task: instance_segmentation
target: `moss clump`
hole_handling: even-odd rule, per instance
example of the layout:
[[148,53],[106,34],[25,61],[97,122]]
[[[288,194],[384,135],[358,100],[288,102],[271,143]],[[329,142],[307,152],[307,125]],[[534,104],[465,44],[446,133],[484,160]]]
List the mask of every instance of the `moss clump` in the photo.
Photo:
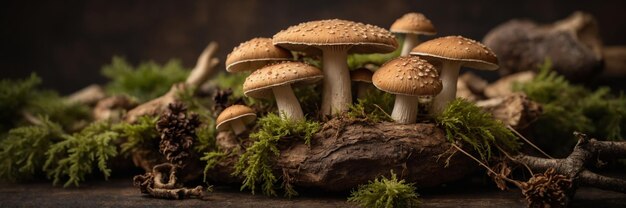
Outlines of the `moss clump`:
[[41,116],[46,116],[52,121],[58,123],[66,130],[75,130],[77,123],[90,119],[90,112],[87,106],[76,104],[69,104],[54,91],[43,90],[37,89],[42,81],[34,72],[29,78],[21,80],[14,80],[4,79],[0,81],[0,118],[0,136],[11,129],[20,126],[32,123],[32,121],[27,121],[24,115],[27,114],[34,117]]
[[384,121],[391,121],[391,119],[388,112],[391,112],[394,102],[394,97],[390,94],[377,90],[372,90],[366,97],[362,99],[358,99],[355,104],[350,105],[347,115],[349,118],[358,119],[365,119],[373,123]]
[[[279,142],[286,139],[295,138],[302,139],[305,144],[310,144],[311,139],[316,132],[322,127],[318,122],[308,121],[304,121],[294,122],[289,120],[285,120],[275,114],[270,113],[266,116],[258,120],[258,131],[250,134],[250,139],[254,143],[246,149],[235,165],[235,170],[234,175],[240,175],[244,176],[244,181],[241,188],[242,190],[247,188],[251,190],[254,195],[257,183],[262,183],[262,191],[265,195],[276,196],[275,188],[275,184],[278,180],[273,173],[272,165],[275,158],[280,155],[280,151],[277,146]],[[285,194],[296,193],[292,190],[288,190]]]
[[66,180],[64,186],[74,185],[76,186],[86,178],[84,177],[92,172],[93,167],[97,167],[103,174],[106,180],[110,175],[112,170],[107,167],[108,160],[118,155],[118,149],[114,142],[119,136],[118,132],[111,130],[112,124],[106,121],[100,122],[94,122],[79,132],[71,135],[65,134],[60,136],[61,141],[50,145],[50,147],[46,152],[47,159],[43,167],[49,177],[53,178],[53,184],[57,184],[63,180]]
[[158,149],[158,146],[154,144],[158,137],[158,133],[155,128],[156,122],[157,124],[158,117],[154,116],[140,116],[135,123],[120,123],[113,126],[112,125],[112,129],[121,134],[120,137],[126,138],[126,142],[121,144],[121,152],[126,155],[140,148]]
[[356,191],[353,191],[347,201],[357,203],[360,207],[377,208],[388,208],[411,207],[418,207],[421,203],[418,198],[419,195],[416,193],[416,189],[412,183],[407,183],[403,180],[398,180],[396,175],[392,170],[390,180],[383,176],[364,185],[360,185]]
[[526,83],[513,85],[513,90],[525,92],[530,99],[543,105],[543,114],[530,127],[531,138],[546,138],[534,141],[541,147],[556,155],[567,155],[577,140],[571,133],[575,131],[584,132],[596,138],[605,138],[611,140],[623,140],[626,135],[621,129],[626,128],[626,98],[623,94],[613,95],[608,87],[601,87],[594,91],[589,90],[583,86],[571,84],[562,76],[551,70],[551,64],[548,59],[540,68],[538,75],[531,81]]
[[120,57],[113,57],[111,64],[104,66],[101,71],[103,75],[111,80],[106,86],[107,93],[116,94],[126,94],[136,98],[142,102],[150,100],[162,95],[168,91],[173,84],[184,81],[190,71],[183,67],[180,61],[173,59],[169,61],[163,66],[151,61],[142,63],[134,67]]
[[46,117],[42,117],[40,125],[23,126],[12,129],[7,136],[0,141],[0,179],[12,181],[18,181],[32,178],[36,173],[40,171],[46,158],[45,152],[49,149],[54,140],[58,140],[63,133],[63,131],[60,125],[51,121]]
[[515,151],[519,149],[520,145],[517,141],[517,139],[509,129],[500,121],[493,118],[491,114],[485,112],[474,104],[463,99],[457,99],[448,104],[448,105],[441,114],[435,117],[437,124],[443,127],[449,141],[454,142],[458,140],[473,147],[474,150],[480,155],[483,160],[488,160],[494,151],[492,148],[499,147],[507,151]]

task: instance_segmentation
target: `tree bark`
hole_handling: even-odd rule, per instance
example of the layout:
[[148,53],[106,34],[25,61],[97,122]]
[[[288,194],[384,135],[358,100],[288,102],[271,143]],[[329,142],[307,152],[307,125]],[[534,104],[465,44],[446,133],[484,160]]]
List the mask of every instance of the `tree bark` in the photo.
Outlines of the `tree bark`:
[[[453,155],[454,150],[446,139],[443,131],[433,124],[418,123],[404,125],[386,122],[373,124],[364,121],[341,118],[335,118],[325,123],[321,131],[316,134],[312,140],[310,147],[299,141],[288,141],[280,145],[281,153],[275,162],[275,175],[289,178],[289,183],[299,187],[312,187],[335,191],[351,189],[367,182],[381,175],[387,175],[392,169],[408,182],[415,182],[419,188],[433,187],[462,178],[478,168],[468,157],[459,154]],[[237,152],[221,161],[217,168],[212,169],[207,177],[215,181],[237,182],[241,179],[231,175],[233,166],[238,157],[238,151],[233,149],[232,145],[219,147]],[[232,133],[218,135],[218,144],[231,144],[234,138]]]

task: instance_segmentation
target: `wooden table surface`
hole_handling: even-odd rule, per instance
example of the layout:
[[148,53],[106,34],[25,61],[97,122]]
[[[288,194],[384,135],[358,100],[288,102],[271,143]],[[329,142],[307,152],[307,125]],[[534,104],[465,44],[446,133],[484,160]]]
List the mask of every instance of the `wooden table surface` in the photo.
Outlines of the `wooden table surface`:
[[[263,208],[276,207],[352,207],[355,205],[346,202],[347,193],[326,193],[299,191],[303,195],[290,200],[277,197],[267,197],[260,195],[252,195],[248,192],[239,192],[237,188],[222,186],[214,187],[215,191],[208,194],[207,200],[190,199],[182,200],[170,200],[156,199],[141,195],[138,189],[133,188],[130,179],[113,179],[111,180],[86,183],[77,188],[68,188],[54,187],[48,182],[43,182],[24,184],[0,183],[0,207],[259,207]],[[500,191],[489,188],[471,188],[457,187],[449,191],[445,188],[422,194],[423,207],[499,207],[512,208],[525,206],[519,190]],[[626,194],[612,192],[589,188],[583,188],[578,191],[571,207],[626,207]]]

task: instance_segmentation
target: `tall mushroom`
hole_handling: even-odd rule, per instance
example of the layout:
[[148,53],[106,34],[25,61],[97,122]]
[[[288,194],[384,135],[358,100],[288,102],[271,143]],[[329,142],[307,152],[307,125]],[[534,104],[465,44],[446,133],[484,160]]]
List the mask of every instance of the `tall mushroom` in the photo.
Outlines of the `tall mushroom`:
[[254,38],[245,42],[234,48],[232,52],[226,57],[226,70],[232,73],[246,71],[252,71],[260,68],[268,64],[276,62],[289,60],[293,59],[292,54],[288,51],[282,48],[277,47],[272,44],[272,39],[268,38]]
[[419,44],[419,35],[435,35],[437,32],[431,21],[427,18],[421,13],[412,12],[404,15],[398,19],[391,25],[390,30],[392,33],[403,34],[404,36],[404,40],[402,48],[401,56],[405,56],[409,54],[414,47]]
[[323,71],[324,75],[323,88],[323,95],[321,109],[321,114],[326,115],[332,115],[348,111],[348,106],[352,101],[350,80],[347,62],[347,53],[386,53],[394,51],[397,47],[397,43],[393,35],[388,31],[382,28],[372,25],[337,19],[332,20],[325,20],[313,21],[300,24],[281,31],[274,35],[273,40],[273,44],[294,51],[302,51],[312,54],[321,52],[323,56]]
[[230,126],[236,135],[243,133],[246,129],[246,124],[253,122],[256,118],[256,114],[254,110],[246,106],[242,105],[232,105],[222,111],[219,115],[216,120],[216,129],[219,131],[225,131],[229,129]]
[[357,97],[358,99],[362,99],[366,96],[368,89],[371,85],[372,81],[372,76],[373,74],[369,69],[365,68],[358,68],[358,69],[351,71],[350,74],[351,81],[356,82],[356,91]]
[[284,118],[299,121],[304,119],[304,117],[300,104],[293,91],[291,85],[297,82],[306,83],[313,83],[323,78],[322,72],[316,67],[300,62],[284,62],[270,65],[269,65],[255,71],[247,77],[243,85],[244,95],[255,98],[267,98],[273,96],[276,100],[279,113]]
[[414,56],[402,56],[388,62],[379,68],[374,74],[372,78],[374,85],[381,90],[396,95],[393,111],[391,117],[397,122],[403,124],[415,123],[417,116],[420,97],[427,97],[435,95],[442,90],[442,84],[437,71],[433,66],[425,60]]
[[416,55],[433,62],[440,62],[442,66],[439,71],[443,84],[443,89],[441,93],[435,97],[433,103],[434,113],[441,113],[448,103],[456,98],[457,82],[461,66],[477,69],[486,70],[495,70],[499,68],[498,63],[498,59],[494,53],[488,48],[479,42],[460,36],[448,36],[427,41],[417,46],[411,51],[411,55]]

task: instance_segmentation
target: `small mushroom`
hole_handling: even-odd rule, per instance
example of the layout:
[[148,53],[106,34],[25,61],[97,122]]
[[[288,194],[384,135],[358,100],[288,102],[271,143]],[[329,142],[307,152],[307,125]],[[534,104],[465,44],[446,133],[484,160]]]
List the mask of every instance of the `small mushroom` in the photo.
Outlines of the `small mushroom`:
[[393,33],[404,35],[404,40],[402,48],[401,56],[409,55],[410,51],[417,45],[419,45],[419,35],[435,35],[437,32],[431,21],[427,18],[421,13],[412,12],[404,15],[398,19],[391,25],[390,30]]
[[256,118],[256,114],[254,110],[246,106],[242,105],[232,105],[222,111],[216,120],[216,129],[219,131],[225,131],[229,129],[230,126],[236,135],[240,134],[247,130],[246,125],[253,122]]
[[293,58],[290,52],[282,48],[277,47],[272,44],[272,39],[268,38],[254,38],[245,42],[234,48],[232,52],[227,56],[226,63],[226,70],[232,73],[246,71],[252,71],[260,68],[268,64],[281,61],[292,60]]
[[373,74],[369,69],[365,68],[358,68],[358,69],[351,71],[350,76],[351,80],[356,83],[357,87],[356,92],[358,100],[359,99],[364,99],[367,94],[368,90],[370,87],[372,83],[372,76]]
[[419,100],[426,100],[442,90],[442,84],[437,71],[433,66],[425,60],[414,56],[402,56],[388,62],[376,71],[372,77],[373,83],[378,89],[396,95],[393,111],[391,117],[397,122],[403,124],[415,123],[417,117]]
[[427,41],[417,46],[411,51],[411,55],[416,55],[429,61],[433,62],[438,62],[442,65],[439,71],[441,79],[443,83],[443,89],[441,93],[435,97],[433,104],[434,112],[438,114],[443,111],[449,102],[456,98],[457,82],[461,66],[477,69],[486,70],[495,70],[499,68],[498,63],[498,59],[494,53],[488,48],[479,42],[460,36],[448,36]]
[[284,118],[296,121],[304,120],[304,116],[300,104],[293,91],[291,85],[298,82],[303,83],[313,83],[323,78],[322,72],[316,67],[300,62],[283,62],[266,66],[251,73],[246,79],[243,85],[244,94],[249,97],[258,98],[268,98],[273,96],[276,100],[279,113]]
[[324,75],[321,111],[321,115],[331,115],[346,112],[349,106],[352,102],[350,77],[347,62],[347,53],[388,53],[394,51],[397,47],[397,42],[392,34],[388,31],[377,26],[344,20],[334,19],[330,20],[325,20],[313,21],[300,24],[281,31],[273,36],[273,44],[290,50],[307,52],[307,54],[317,54],[321,53],[323,56],[323,71]]

